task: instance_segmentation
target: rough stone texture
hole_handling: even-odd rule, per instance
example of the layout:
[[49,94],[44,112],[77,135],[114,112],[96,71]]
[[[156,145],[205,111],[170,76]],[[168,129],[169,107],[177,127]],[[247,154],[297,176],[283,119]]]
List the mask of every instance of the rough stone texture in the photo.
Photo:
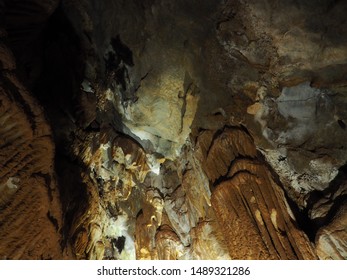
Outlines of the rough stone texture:
[[[269,170],[257,157],[256,150],[251,138],[246,131],[236,127],[229,127],[215,133],[208,143],[204,142],[204,146],[211,147],[206,151],[202,151],[206,158],[203,162],[213,162],[205,168],[211,171],[216,169],[216,172],[206,172],[216,187],[212,195],[212,206],[218,215],[218,220],[221,226],[232,259],[310,259],[316,257],[312,247],[306,236],[296,228],[295,218],[290,216],[287,202],[280,188],[273,179]],[[206,140],[204,136],[202,141]]]
[[[18,80],[24,82],[42,105],[49,119],[54,134],[57,183],[52,169],[53,145],[52,141],[25,149],[26,157],[35,159],[39,165],[35,173],[50,174],[52,191],[58,183],[63,213],[61,220],[58,195],[42,205],[54,209],[61,236],[55,235],[65,247],[71,246],[75,257],[79,259],[293,259],[346,258],[345,188],[347,179],[344,165],[347,161],[345,139],[346,128],[347,60],[345,15],[347,11],[346,1],[206,0],[161,0],[131,1],[65,0],[59,1],[8,0],[0,1],[1,21],[6,23],[6,30],[0,30],[0,36],[7,36],[7,42],[0,43],[3,80],[0,105],[11,117],[3,120],[2,136],[12,137],[8,126],[21,127],[23,136],[11,144],[18,157],[1,178],[0,191],[6,194],[0,198],[0,205],[17,205],[20,201],[16,187],[23,181],[21,170],[21,147],[15,143],[22,139],[36,144],[36,135],[51,135],[48,124],[40,117],[36,117],[37,127],[32,125],[33,112],[41,116],[41,107],[26,92]],[[36,158],[43,148],[47,154],[43,163]],[[11,51],[18,61],[18,78],[12,71],[16,68]],[[41,230],[52,230],[52,224],[42,224]],[[37,185],[44,186],[48,182],[36,177]],[[21,92],[11,100],[9,91]],[[26,176],[31,176],[31,170],[25,168]],[[41,191],[39,200],[47,201]],[[0,164],[7,165],[4,157]]]
[[[340,16],[341,11],[346,11],[346,3],[342,2],[322,1],[317,5],[307,1],[296,5],[290,1],[248,1],[248,12],[255,17],[246,16],[248,22],[241,16],[240,21],[246,25],[246,32],[241,31],[246,37],[250,37],[247,27],[251,27],[257,38],[252,43],[236,44],[233,50],[237,49],[252,63],[260,58],[256,55],[263,50],[262,46],[267,45],[267,52],[261,56],[262,60],[267,60],[267,64],[261,61],[256,62],[266,67],[266,73],[261,78],[253,98],[254,102],[247,110],[248,114],[253,115],[255,121],[259,123],[261,129],[256,135],[256,143],[266,157],[268,161],[278,173],[283,183],[298,193],[307,193],[313,190],[323,190],[337,174],[340,167],[345,164],[346,158],[345,146],[342,144],[345,137],[344,124],[345,113],[343,96],[346,90],[343,76],[347,55],[344,45],[343,27],[345,24]],[[296,201],[303,208],[306,202]],[[236,14],[235,21],[239,18]],[[250,129],[251,125],[245,125]],[[254,48],[249,47],[254,44]]]
[[4,43],[4,38],[0,38],[0,66],[0,136],[0,236],[0,259],[60,259],[69,257],[65,248],[61,247],[61,239],[60,231],[63,225],[61,208],[58,189],[53,166],[54,148],[51,131],[41,107],[19,80],[14,71],[16,67],[14,57]]
[[331,185],[322,192],[316,192],[311,195],[308,205],[308,213],[312,223],[312,227],[315,228],[316,232],[315,238],[317,254],[320,259],[346,259],[346,201],[347,187],[345,174],[340,172],[330,184]]
[[346,242],[347,238],[346,231],[347,217],[346,204],[344,204],[339,210],[336,214],[331,222],[327,225],[321,228],[318,232],[316,238],[317,249],[317,253],[320,259],[347,259],[347,244]]

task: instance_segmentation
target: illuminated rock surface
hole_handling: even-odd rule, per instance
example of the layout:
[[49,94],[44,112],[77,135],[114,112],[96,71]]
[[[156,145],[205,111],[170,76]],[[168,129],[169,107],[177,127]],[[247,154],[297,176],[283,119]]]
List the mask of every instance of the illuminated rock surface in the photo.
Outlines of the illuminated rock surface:
[[258,259],[347,259],[346,230],[346,174],[347,64],[346,1],[279,1],[265,0],[229,1],[167,0],[132,1],[64,0],[60,1],[16,0],[0,1],[0,258],[7,259]]

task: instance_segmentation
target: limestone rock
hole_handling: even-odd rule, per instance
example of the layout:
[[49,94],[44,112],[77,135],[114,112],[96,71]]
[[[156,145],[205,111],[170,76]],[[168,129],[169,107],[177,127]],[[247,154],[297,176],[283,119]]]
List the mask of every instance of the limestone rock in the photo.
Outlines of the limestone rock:
[[54,147],[51,131],[42,109],[12,71],[15,66],[14,59],[6,47],[2,45],[4,51],[0,52],[0,61],[4,68],[0,72],[1,77],[0,90],[0,132],[1,136],[0,145],[0,230],[0,259],[60,259],[68,257],[60,246],[61,238],[59,231],[62,227],[62,214],[58,189],[53,167]]
[[[347,52],[346,47],[346,1],[321,0],[318,4],[313,1],[275,0],[104,1],[92,0],[0,0],[0,189],[0,256],[10,258],[144,259],[286,259],[345,258],[345,235],[346,137]],[[36,207],[37,222],[27,210],[27,202]],[[21,239],[21,224],[28,229]],[[71,246],[73,254],[66,255]],[[50,239],[37,237],[50,235]]]
[[173,260],[180,259],[181,257],[184,253],[185,249],[178,236],[168,226],[164,226],[159,229],[159,230],[156,235],[156,243],[158,254],[158,258],[164,260]]
[[[136,201],[142,197],[137,193],[136,189],[140,187],[150,169],[147,163],[147,158],[144,152],[136,142],[122,135],[117,135],[109,132],[108,135],[95,134],[90,140],[88,147],[76,146],[75,151],[76,155],[84,159],[87,168],[87,172],[84,171],[84,191],[88,193],[88,196],[86,208],[74,213],[75,219],[70,233],[74,238],[74,243],[73,248],[78,258],[99,259],[135,259],[134,229],[129,226],[130,222],[135,223],[135,217],[140,209],[141,205]],[[104,139],[108,142],[103,143]]]
[[[251,138],[246,132],[236,128],[229,128],[215,134],[211,139],[211,152],[205,153],[207,157],[206,161],[223,162],[222,166],[216,163],[204,166],[209,177],[216,187],[212,194],[212,206],[219,218],[218,220],[222,228],[231,258],[252,259],[298,259],[315,258],[315,254],[308,239],[303,232],[296,228],[295,219],[288,214],[290,210],[282,191],[272,178],[270,171],[258,160],[255,148]],[[220,173],[208,173],[208,169],[217,169]],[[216,145],[219,139],[223,140],[223,144]],[[236,143],[243,143],[239,147]],[[238,133],[229,133],[236,130]],[[298,243],[302,247],[296,247]]]
[[238,128],[226,128],[214,134],[213,139],[209,144],[208,148],[206,149],[207,145],[202,142],[201,145],[201,151],[202,155],[205,155],[206,159],[203,159],[204,170],[211,181],[215,181],[219,178],[227,175],[230,164],[235,158],[242,157],[255,157],[257,152],[254,145],[251,136],[246,133],[242,131],[242,128]]
[[347,210],[346,204],[343,204],[338,211],[331,222],[327,225],[322,227],[318,232],[316,238],[317,249],[317,253],[320,259],[347,259],[347,242],[346,244],[347,236],[346,234],[347,230],[346,226],[347,224]]
[[223,236],[223,234],[217,222],[217,218],[215,216],[214,219],[210,221],[205,221],[200,223],[193,229],[192,236],[192,243],[190,255],[192,259],[211,260],[226,260],[230,259],[229,251],[226,245],[226,242]]

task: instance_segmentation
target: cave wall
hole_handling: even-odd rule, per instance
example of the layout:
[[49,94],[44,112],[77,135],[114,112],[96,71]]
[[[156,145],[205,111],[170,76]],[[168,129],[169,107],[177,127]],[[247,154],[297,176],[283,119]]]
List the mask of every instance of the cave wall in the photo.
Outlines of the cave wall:
[[[11,30],[5,29],[7,16],[11,18],[20,16],[9,9],[4,17],[4,3],[1,3],[0,50],[0,132],[1,136],[0,145],[1,170],[0,175],[0,244],[0,259],[58,259],[67,258],[69,254],[68,249],[61,247],[62,210],[54,167],[54,145],[51,128],[44,114],[44,110],[32,95],[19,76],[14,55],[10,48],[8,34]],[[27,40],[19,35],[20,39]],[[46,14],[49,15],[49,8]]]
[[[0,222],[0,232],[11,232],[19,245],[1,245],[3,258],[152,259],[346,259],[346,174],[345,119],[347,55],[345,14],[347,6],[344,1],[266,1],[227,1],[167,0],[125,1],[68,0],[39,2],[34,0],[2,1],[3,24],[1,52],[2,70],[1,134],[5,140],[2,146],[4,172],[0,190],[3,194],[0,216],[5,221],[12,219],[19,223],[14,205],[22,204],[27,208],[36,203],[14,195],[21,181],[25,190],[41,202],[39,225],[31,224],[43,237],[36,240],[42,242],[51,234],[50,245],[42,246],[42,253],[20,253],[26,245],[20,245],[22,225],[15,230]],[[22,158],[33,157],[35,169],[25,168]],[[28,210],[20,217],[29,222],[37,218]],[[11,236],[3,235],[4,241],[10,242]],[[53,249],[58,253],[47,255]]]

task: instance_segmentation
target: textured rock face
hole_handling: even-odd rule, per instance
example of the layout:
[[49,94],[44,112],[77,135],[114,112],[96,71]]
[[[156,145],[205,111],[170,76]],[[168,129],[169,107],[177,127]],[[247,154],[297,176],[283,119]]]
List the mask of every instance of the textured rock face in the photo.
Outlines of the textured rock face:
[[[0,43],[0,56],[2,64],[0,106],[1,159],[0,188],[0,231],[5,233],[1,238],[0,253],[2,258],[155,259],[346,259],[346,171],[344,166],[347,159],[345,142],[347,49],[345,13],[347,9],[346,1],[291,1],[254,0],[202,1],[194,0],[104,1],[90,0],[37,1],[0,1],[6,29],[0,32],[7,42]],[[20,223],[28,223],[27,243],[21,246]],[[39,222],[33,223],[34,216],[18,215],[18,211],[25,214],[30,205],[36,209]],[[38,244],[38,250],[29,250],[30,244]],[[17,60],[18,73],[14,73],[16,66],[11,50]],[[43,110],[49,119],[49,124],[43,116]],[[15,210],[21,204],[24,210]]]
[[0,75],[1,79],[0,84],[0,183],[0,259],[59,259],[67,257],[67,252],[59,245],[62,240],[60,233],[63,224],[59,193],[53,167],[54,153],[54,146],[51,131],[41,107],[19,80],[15,72],[16,64],[12,53],[5,44],[6,39],[4,30],[0,28]]
[[[290,186],[298,192],[306,193],[314,189],[322,191],[337,174],[339,169],[345,162],[345,148],[342,143],[345,136],[344,125],[343,99],[341,98],[345,91],[344,81],[340,74],[346,59],[346,49],[341,45],[336,43],[344,23],[339,19],[339,13],[346,8],[344,3],[333,4],[328,1],[323,1],[318,5],[307,3],[295,5],[286,0],[276,4],[271,1],[255,2],[250,1],[250,8],[254,13],[258,28],[254,26],[254,20],[250,22],[256,29],[262,28],[262,34],[266,36],[275,52],[266,54],[269,61],[267,73],[274,75],[270,78],[265,77],[261,86],[256,90],[255,103],[248,107],[247,113],[254,115],[254,120],[260,124],[262,136],[258,144],[269,162],[278,173],[283,183]],[[252,57],[255,51],[251,52],[245,50],[244,55]],[[263,16],[272,14],[271,9],[275,9],[276,13],[271,17]],[[330,32],[324,33],[324,28]]]
[[346,217],[346,204],[340,208],[336,215],[331,222],[327,225],[323,227],[318,231],[316,239],[317,247],[317,253],[320,259],[346,259],[347,255],[346,254],[346,222],[347,224]]
[[[200,161],[207,163],[204,169],[215,187],[212,196],[212,207],[218,215],[225,239],[228,245],[230,256],[234,259],[308,259],[315,258],[315,254],[309,244],[308,238],[296,228],[294,220],[283,193],[273,179],[269,169],[260,160],[252,140],[245,130],[237,127],[230,127],[216,132],[209,137],[202,135],[201,140],[201,155],[206,158]],[[209,146],[208,150],[204,149]]]

